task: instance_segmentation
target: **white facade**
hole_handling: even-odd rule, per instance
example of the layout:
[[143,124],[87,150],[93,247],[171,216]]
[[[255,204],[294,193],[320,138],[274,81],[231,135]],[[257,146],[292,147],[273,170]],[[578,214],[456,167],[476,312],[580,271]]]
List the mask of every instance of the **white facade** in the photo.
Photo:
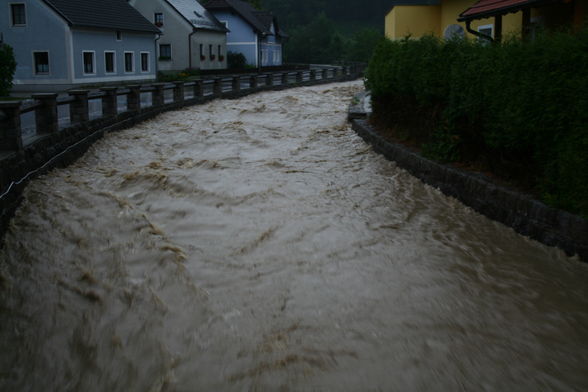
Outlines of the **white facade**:
[[[223,69],[227,68],[226,47],[226,33],[218,31],[199,28],[195,26],[167,0],[130,0],[129,4],[136,8],[142,15],[157,26],[163,33],[157,41],[157,58],[158,71],[179,71],[187,69]],[[195,9],[200,6],[197,0],[193,0]],[[212,47],[214,55],[212,59],[209,53]],[[201,47],[206,54],[201,56]],[[221,56],[217,55],[220,51]]]

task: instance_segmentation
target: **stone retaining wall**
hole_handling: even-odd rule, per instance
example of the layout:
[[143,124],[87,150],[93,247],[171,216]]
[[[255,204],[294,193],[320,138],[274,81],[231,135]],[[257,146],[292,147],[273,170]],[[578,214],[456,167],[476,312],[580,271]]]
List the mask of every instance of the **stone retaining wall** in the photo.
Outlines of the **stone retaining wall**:
[[356,107],[351,121],[354,130],[368,143],[372,145],[375,151],[396,162],[399,166],[424,182],[441,190],[444,194],[454,197],[475,210],[492,219],[511,227],[520,234],[530,237],[547,245],[559,247],[570,255],[577,254],[584,261],[588,261],[588,221],[578,216],[552,208],[528,196],[495,184],[483,175],[459,170],[427,159],[401,145],[388,142],[373,129],[365,119],[359,119]]

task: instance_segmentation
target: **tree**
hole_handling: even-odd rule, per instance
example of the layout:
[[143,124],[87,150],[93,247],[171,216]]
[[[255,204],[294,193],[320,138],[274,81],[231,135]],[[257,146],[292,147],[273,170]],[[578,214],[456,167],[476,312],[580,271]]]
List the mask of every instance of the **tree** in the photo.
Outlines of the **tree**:
[[262,8],[261,0],[245,0],[249,3],[255,8],[258,10],[261,10]]
[[286,46],[286,52],[289,62],[312,63],[317,63],[324,64],[333,63],[346,59],[345,50],[346,46],[344,40],[338,32],[335,25],[324,13],[321,13],[314,18],[310,24],[298,28],[290,32],[291,39]]
[[16,63],[13,50],[9,45],[0,42],[0,96],[8,96],[12,87],[13,76],[16,69]]
[[348,59],[352,61],[365,62],[369,61],[377,44],[384,38],[382,33],[375,29],[365,29],[356,33],[353,37],[349,48]]

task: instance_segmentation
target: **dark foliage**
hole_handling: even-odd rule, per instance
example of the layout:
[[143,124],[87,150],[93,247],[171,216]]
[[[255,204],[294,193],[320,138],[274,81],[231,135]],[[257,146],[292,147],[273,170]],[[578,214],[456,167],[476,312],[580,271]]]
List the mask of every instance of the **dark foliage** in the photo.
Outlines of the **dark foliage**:
[[378,45],[367,72],[367,82],[375,97],[376,115],[390,127],[399,127],[398,121],[402,116],[391,118],[390,113],[412,111],[427,112],[434,123],[423,141],[422,128],[415,137],[425,153],[436,159],[448,161],[458,160],[474,162],[508,180],[513,180],[533,190],[549,204],[588,216],[588,29],[576,34],[559,33],[541,34],[532,43],[512,40],[499,45],[484,46],[474,42],[457,40],[445,42],[429,36],[419,40],[385,41]]
[[229,52],[227,54],[228,69],[244,69],[246,66],[246,60],[245,56],[241,53]]
[[13,76],[16,69],[16,62],[14,56],[13,49],[8,45],[0,43],[0,96],[8,96],[12,87]]

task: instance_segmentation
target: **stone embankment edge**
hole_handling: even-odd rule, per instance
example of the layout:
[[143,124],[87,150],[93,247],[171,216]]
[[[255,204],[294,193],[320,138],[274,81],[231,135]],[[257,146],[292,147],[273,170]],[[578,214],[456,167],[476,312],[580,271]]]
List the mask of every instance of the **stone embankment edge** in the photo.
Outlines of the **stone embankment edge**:
[[15,152],[1,160],[0,171],[0,181],[3,185],[0,189],[0,195],[8,190],[6,184],[22,179],[29,173],[34,173],[18,184],[14,184],[5,198],[0,199],[0,249],[4,244],[4,237],[14,214],[23,200],[22,193],[30,180],[57,167],[65,167],[73,163],[82,156],[97,141],[106,133],[127,129],[135,125],[153,118],[162,113],[179,109],[190,106],[197,106],[216,99],[235,99],[262,92],[274,91],[325,84],[338,83],[355,80],[364,76],[360,74],[344,75],[334,78],[314,80],[281,85],[263,86],[252,89],[246,89],[235,92],[225,92],[220,96],[209,95],[166,104],[156,107],[148,107],[135,114],[123,113],[113,118],[101,118],[82,124],[64,129],[57,133],[41,137],[23,151]]
[[[569,255],[578,255],[583,261],[588,262],[588,221],[576,215],[550,207],[526,195],[495,184],[483,175],[464,171],[429,160],[401,145],[387,141],[368,124],[366,112],[361,115],[357,104],[350,106],[350,121],[355,132],[379,153],[425,183],[439,189],[445,194],[454,198],[489,218],[512,228],[517,232],[547,245],[557,247],[563,250]],[[362,96],[357,96],[354,101],[360,100]]]

